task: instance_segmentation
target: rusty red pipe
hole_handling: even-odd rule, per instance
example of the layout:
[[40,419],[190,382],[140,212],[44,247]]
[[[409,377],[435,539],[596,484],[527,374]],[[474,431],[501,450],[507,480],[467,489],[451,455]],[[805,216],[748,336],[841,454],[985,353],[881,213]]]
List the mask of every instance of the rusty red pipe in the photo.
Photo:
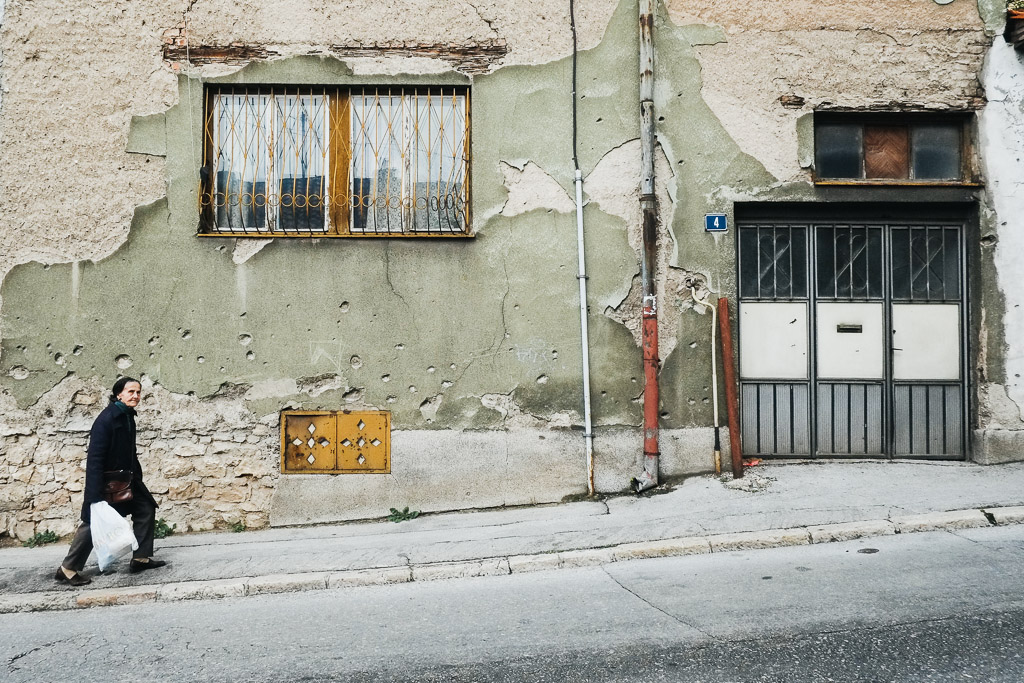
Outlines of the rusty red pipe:
[[739,419],[738,394],[734,366],[733,347],[728,302],[727,298],[722,297],[718,300],[720,337],[725,384],[733,477],[740,478],[744,476]]
[[645,302],[643,309],[642,332],[644,383],[643,415],[644,421],[644,451],[645,459],[657,458],[659,454],[659,396],[658,373],[659,368],[658,347],[658,321],[655,301],[653,297]]
[[641,473],[632,479],[631,484],[637,493],[658,485],[659,434],[658,337],[657,298],[655,274],[657,259],[657,211],[654,158],[655,146],[654,93],[654,0],[639,0],[640,112],[641,164],[640,192],[642,245],[641,261],[642,301],[642,316],[641,339],[644,381],[643,416],[643,468]]

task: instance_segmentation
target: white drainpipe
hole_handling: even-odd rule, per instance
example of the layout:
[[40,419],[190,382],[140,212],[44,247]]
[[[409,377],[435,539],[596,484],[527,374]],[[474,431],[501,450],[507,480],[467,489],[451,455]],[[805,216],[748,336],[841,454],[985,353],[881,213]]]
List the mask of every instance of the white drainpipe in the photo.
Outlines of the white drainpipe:
[[572,76],[572,104],[573,160],[575,171],[575,197],[577,226],[578,272],[582,356],[584,414],[584,429],[587,470],[588,492],[592,497],[595,493],[593,437],[590,380],[588,315],[584,237],[583,204],[583,195],[582,191],[583,177],[579,164],[576,147],[577,126],[576,103],[577,36],[575,24],[574,0],[570,0],[569,6],[573,45]]
[[588,479],[588,491],[591,496],[595,494],[593,438],[590,383],[588,317],[584,238],[582,187],[582,172],[577,168],[575,172],[575,190],[577,223],[578,269],[582,354],[584,409],[584,422]]

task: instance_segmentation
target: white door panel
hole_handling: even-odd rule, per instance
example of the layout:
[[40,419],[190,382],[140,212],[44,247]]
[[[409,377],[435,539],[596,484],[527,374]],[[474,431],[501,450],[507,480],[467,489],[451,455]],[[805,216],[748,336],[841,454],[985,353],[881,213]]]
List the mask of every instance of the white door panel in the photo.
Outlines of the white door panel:
[[882,379],[884,375],[884,305],[880,303],[817,303],[816,310],[817,354],[817,376],[822,379]]
[[893,340],[893,377],[897,380],[960,380],[960,353],[961,349],[960,308],[955,304],[934,304],[928,305],[894,304],[892,308]]
[[808,333],[806,304],[785,302],[775,303],[754,302],[741,304],[739,317],[740,327],[740,375],[746,379],[808,379],[807,363]]

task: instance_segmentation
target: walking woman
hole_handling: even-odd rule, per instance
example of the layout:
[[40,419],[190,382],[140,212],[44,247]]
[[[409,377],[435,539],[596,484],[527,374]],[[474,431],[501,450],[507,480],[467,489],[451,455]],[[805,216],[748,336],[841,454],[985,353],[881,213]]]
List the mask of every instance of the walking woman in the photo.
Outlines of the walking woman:
[[128,568],[132,573],[164,566],[166,562],[152,559],[157,503],[143,482],[143,475],[136,448],[135,409],[141,398],[141,385],[138,380],[124,376],[114,383],[109,404],[96,419],[91,430],[87,454],[84,499],[81,515],[82,523],[77,530],[67,555],[55,575],[56,581],[76,586],[88,584],[92,580],[80,574],[93,548],[90,525],[90,505],[104,500],[105,474],[121,471],[131,480],[132,500],[112,506],[123,516],[131,515],[134,533],[139,545]]

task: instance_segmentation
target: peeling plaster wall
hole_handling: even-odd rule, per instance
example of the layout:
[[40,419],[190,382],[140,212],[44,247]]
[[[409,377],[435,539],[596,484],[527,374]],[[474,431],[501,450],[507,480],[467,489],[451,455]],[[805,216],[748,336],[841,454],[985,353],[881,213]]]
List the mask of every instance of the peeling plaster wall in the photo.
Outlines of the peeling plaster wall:
[[[234,43],[265,45],[285,56],[331,50],[331,46],[398,44],[471,44],[496,39],[504,40],[509,50],[503,65],[541,64],[565,57],[571,51],[571,37],[568,31],[568,3],[549,0],[531,0],[513,3],[490,0],[439,2],[435,0],[414,0],[400,5],[362,0],[341,5],[327,0],[296,0],[272,2],[213,2],[198,0],[189,11],[189,27],[194,44],[227,45]],[[591,48],[600,40],[617,3],[611,0],[580,3],[576,16],[580,47]]]
[[[586,490],[583,456],[572,152],[568,7],[564,1],[411,3],[292,1],[99,2],[78,9],[50,0],[10,0],[3,20],[0,124],[6,164],[0,171],[0,486],[0,530],[23,538],[42,528],[70,531],[80,489],[85,430],[119,372],[142,377],[149,399],[140,414],[142,459],[169,521],[196,530],[242,521],[251,526],[374,517],[394,506],[434,510],[555,501]],[[732,236],[703,233],[703,213],[727,212],[737,200],[821,200],[809,181],[808,126],[813,108],[972,109],[984,103],[977,76],[997,11],[960,0],[941,6],[931,2],[763,2],[754,19],[743,3],[670,0],[659,5],[656,28],[657,193],[660,213],[658,280],[662,369],[662,472],[669,477],[711,469],[710,317],[692,306],[689,285],[730,297],[736,292]],[[247,240],[196,238],[196,172],[202,132],[201,96],[204,83],[426,84],[471,85],[473,240]],[[603,0],[579,5],[579,158],[584,177],[598,490],[622,490],[640,461],[639,247],[636,2]],[[279,475],[278,415],[284,409],[389,409],[393,426],[391,475]],[[1012,414],[1010,394],[995,379],[984,402],[993,416]],[[992,325],[1003,323],[997,296],[985,308]]]
[[[759,4],[759,21],[751,22],[748,3],[689,0],[668,0],[669,18],[679,26],[701,24],[719,27],[722,33],[710,44],[697,47],[702,71],[702,97],[741,149],[758,160],[778,181],[808,180],[808,171],[798,162],[796,121],[800,116],[818,108],[970,109],[983,104],[978,74],[989,41],[975,5],[965,0],[939,6],[931,0],[845,2],[813,0],[776,0]],[[784,105],[779,99],[784,96],[799,98],[798,104]]]
[[979,340],[985,353],[980,364],[979,423],[976,435],[978,459],[985,462],[1002,462],[1024,458],[1024,353],[1024,301],[1020,284],[1024,278],[1024,267],[1019,256],[1024,252],[1024,191],[1024,58],[1001,38],[996,38],[985,64],[984,78],[989,104],[981,117],[979,138],[993,211],[982,239],[982,247],[986,263],[991,262],[996,272],[995,283],[984,290],[983,310],[996,321],[1002,313],[1002,328],[990,333],[988,324],[982,328],[986,334]]
[[[333,493],[314,520],[371,517],[406,503],[429,509],[550,501],[586,490],[585,466],[566,452],[581,451],[578,318],[568,92],[569,34],[561,2],[494,10],[498,23],[469,6],[444,7],[459,18],[439,23],[434,2],[411,6],[386,40],[425,43],[472,41],[499,35],[510,48],[501,68],[467,78],[443,59],[336,57],[336,44],[384,43],[375,6],[357,22],[327,5],[199,3],[188,5],[186,34],[194,42],[220,46],[243,36],[274,56],[250,63],[167,64],[159,61],[161,46],[184,30],[183,5],[157,14],[151,7],[133,7],[130,22],[93,35],[94,63],[153,65],[152,75],[120,74],[110,92],[99,92],[108,72],[92,73],[55,31],[35,31],[68,18],[72,37],[91,28],[82,18],[38,3],[17,4],[16,29],[4,34],[6,55],[17,53],[18,67],[3,76],[17,86],[2,119],[8,127],[20,125],[25,147],[7,146],[23,163],[3,175],[8,187],[34,176],[23,167],[57,156],[69,164],[63,183],[48,188],[67,209],[56,226],[41,219],[52,199],[10,202],[2,235],[13,245],[3,283],[0,389],[7,408],[0,420],[0,448],[18,454],[0,475],[24,485],[22,504],[41,491],[60,491],[61,507],[5,505],[3,528],[23,537],[74,508],[87,421],[103,402],[60,405],[70,382],[97,398],[118,373],[138,375],[154,398],[139,418],[153,436],[142,441],[143,459],[167,502],[161,514],[184,527],[201,528],[242,520],[253,525],[311,520],[301,501],[327,481]],[[472,83],[475,238],[469,241],[196,239],[196,178],[204,81],[251,83]],[[391,410],[394,448],[390,476],[277,476],[277,415],[286,408]],[[588,173],[603,156],[637,136],[636,123],[618,104],[635,90],[635,74],[617,67],[634,61],[635,6],[593,2],[580,16],[582,65],[592,76],[581,88],[581,110],[603,112],[604,125],[582,127]],[[594,328],[598,422],[628,428],[610,445],[600,480],[604,489],[625,487],[640,447],[623,441],[638,422],[638,364],[624,363],[636,345],[625,326],[603,316]],[[621,302],[637,269],[628,224],[595,208],[587,208],[594,297]],[[27,108],[61,98],[32,78],[29,47],[50,59],[46,73],[81,84],[81,94],[65,115],[93,119],[96,112],[116,111],[109,128],[72,139],[53,132],[71,123],[45,113],[27,128]],[[175,418],[209,406],[233,419],[194,424]],[[225,472],[178,466],[180,456],[222,463]],[[323,51],[309,43],[327,22],[335,42]],[[272,467],[254,489],[243,468]],[[109,187],[119,187],[126,211],[112,212]],[[682,470],[703,470],[683,453],[672,462]],[[122,47],[116,35],[131,29],[135,42]],[[61,454],[61,469],[46,469],[53,450]],[[617,191],[627,198],[635,193],[629,178]],[[531,22],[552,8],[553,21]],[[679,443],[699,438],[681,430]]]
[[175,23],[181,12],[163,2],[70,4],[53,0],[9,0],[6,5],[0,46],[3,56],[3,106],[0,110],[0,137],[3,141],[5,163],[0,178],[0,279],[15,265],[33,260],[49,263],[101,258],[112,253],[124,241],[135,207],[160,197],[166,189],[162,158],[124,154],[131,116],[163,110],[176,98],[175,78],[160,58],[160,27]]
[[[433,0],[403,3],[400,12],[390,5],[364,0],[339,6],[326,0],[239,2],[204,0],[100,2],[70,6],[56,0],[10,0],[6,3],[0,52],[4,56],[3,97],[0,126],[5,152],[5,168],[0,177],[0,279],[15,265],[33,260],[52,263],[105,258],[124,242],[134,208],[163,196],[166,182],[161,158],[124,154],[131,116],[161,111],[175,103],[178,94],[174,73],[161,57],[164,33],[187,19],[191,45],[259,44],[271,46],[279,56],[329,54],[333,45],[452,44],[500,38],[508,44],[503,64],[539,64],[566,57],[571,50],[566,3],[544,0],[523,3],[477,2],[439,3]],[[406,73],[448,73],[452,67],[443,60],[396,58],[353,58],[353,70],[372,76]],[[580,8],[577,18],[581,48],[592,47],[600,40],[617,2],[602,0]],[[201,73],[216,75],[237,71],[240,65],[210,65]]]

